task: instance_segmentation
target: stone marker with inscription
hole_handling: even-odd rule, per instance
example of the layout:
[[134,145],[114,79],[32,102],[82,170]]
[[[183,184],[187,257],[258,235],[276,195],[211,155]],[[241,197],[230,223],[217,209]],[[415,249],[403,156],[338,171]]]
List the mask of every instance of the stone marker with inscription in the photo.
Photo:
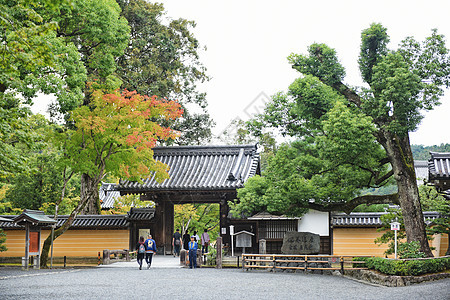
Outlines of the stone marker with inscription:
[[319,254],[320,248],[320,235],[308,232],[296,232],[292,231],[290,232],[286,232],[284,236],[283,243],[281,250],[282,254],[300,254],[304,255],[309,254]]

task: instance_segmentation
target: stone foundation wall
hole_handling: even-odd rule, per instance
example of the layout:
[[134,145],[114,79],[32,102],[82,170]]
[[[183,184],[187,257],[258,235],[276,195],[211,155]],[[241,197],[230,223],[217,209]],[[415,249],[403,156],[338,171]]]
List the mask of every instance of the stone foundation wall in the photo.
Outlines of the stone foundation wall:
[[372,270],[346,270],[345,275],[359,280],[363,280],[369,282],[390,287],[409,286],[409,285],[423,282],[428,281],[432,281],[441,279],[446,278],[450,278],[450,273],[441,273],[429,274],[418,276],[400,276],[388,275]]

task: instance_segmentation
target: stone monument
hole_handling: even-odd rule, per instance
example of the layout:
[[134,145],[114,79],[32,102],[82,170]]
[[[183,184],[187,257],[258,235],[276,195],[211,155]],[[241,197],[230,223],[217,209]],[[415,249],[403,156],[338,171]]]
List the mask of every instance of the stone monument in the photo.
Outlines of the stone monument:
[[320,235],[308,232],[296,232],[292,231],[285,233],[281,250],[282,254],[295,254],[308,255],[319,254],[320,248]]

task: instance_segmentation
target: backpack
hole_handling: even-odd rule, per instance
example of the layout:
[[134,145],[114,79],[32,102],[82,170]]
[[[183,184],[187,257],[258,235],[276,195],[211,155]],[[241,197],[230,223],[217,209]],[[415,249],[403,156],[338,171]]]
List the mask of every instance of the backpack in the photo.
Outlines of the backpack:
[[141,254],[145,253],[146,249],[145,250],[145,245],[144,244],[140,244],[138,251],[139,254]]

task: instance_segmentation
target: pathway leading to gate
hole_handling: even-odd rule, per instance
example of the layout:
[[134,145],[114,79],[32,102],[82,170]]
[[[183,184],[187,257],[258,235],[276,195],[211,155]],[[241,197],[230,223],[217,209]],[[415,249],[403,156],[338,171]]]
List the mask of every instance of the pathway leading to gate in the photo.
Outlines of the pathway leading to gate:
[[[152,263],[151,267],[156,269],[167,268],[182,268],[182,264],[181,266],[179,262],[179,257],[174,257],[170,255],[154,255],[152,261]],[[117,262],[107,265],[100,265],[99,268],[138,268],[138,265],[136,259],[134,259],[130,262]],[[143,263],[143,268],[147,268],[146,267],[145,259]]]
[[271,299],[369,299],[446,300],[450,299],[450,279],[441,280],[404,287],[392,288],[371,285],[339,276],[297,273],[275,273],[264,271],[243,272],[239,269],[226,269],[200,268],[196,269],[180,268],[177,258],[166,256],[156,256],[154,264],[150,269],[138,270],[136,261],[128,262],[120,262],[105,266],[82,269],[65,269],[20,271],[20,269],[0,268],[0,299],[122,299],[192,299]]

